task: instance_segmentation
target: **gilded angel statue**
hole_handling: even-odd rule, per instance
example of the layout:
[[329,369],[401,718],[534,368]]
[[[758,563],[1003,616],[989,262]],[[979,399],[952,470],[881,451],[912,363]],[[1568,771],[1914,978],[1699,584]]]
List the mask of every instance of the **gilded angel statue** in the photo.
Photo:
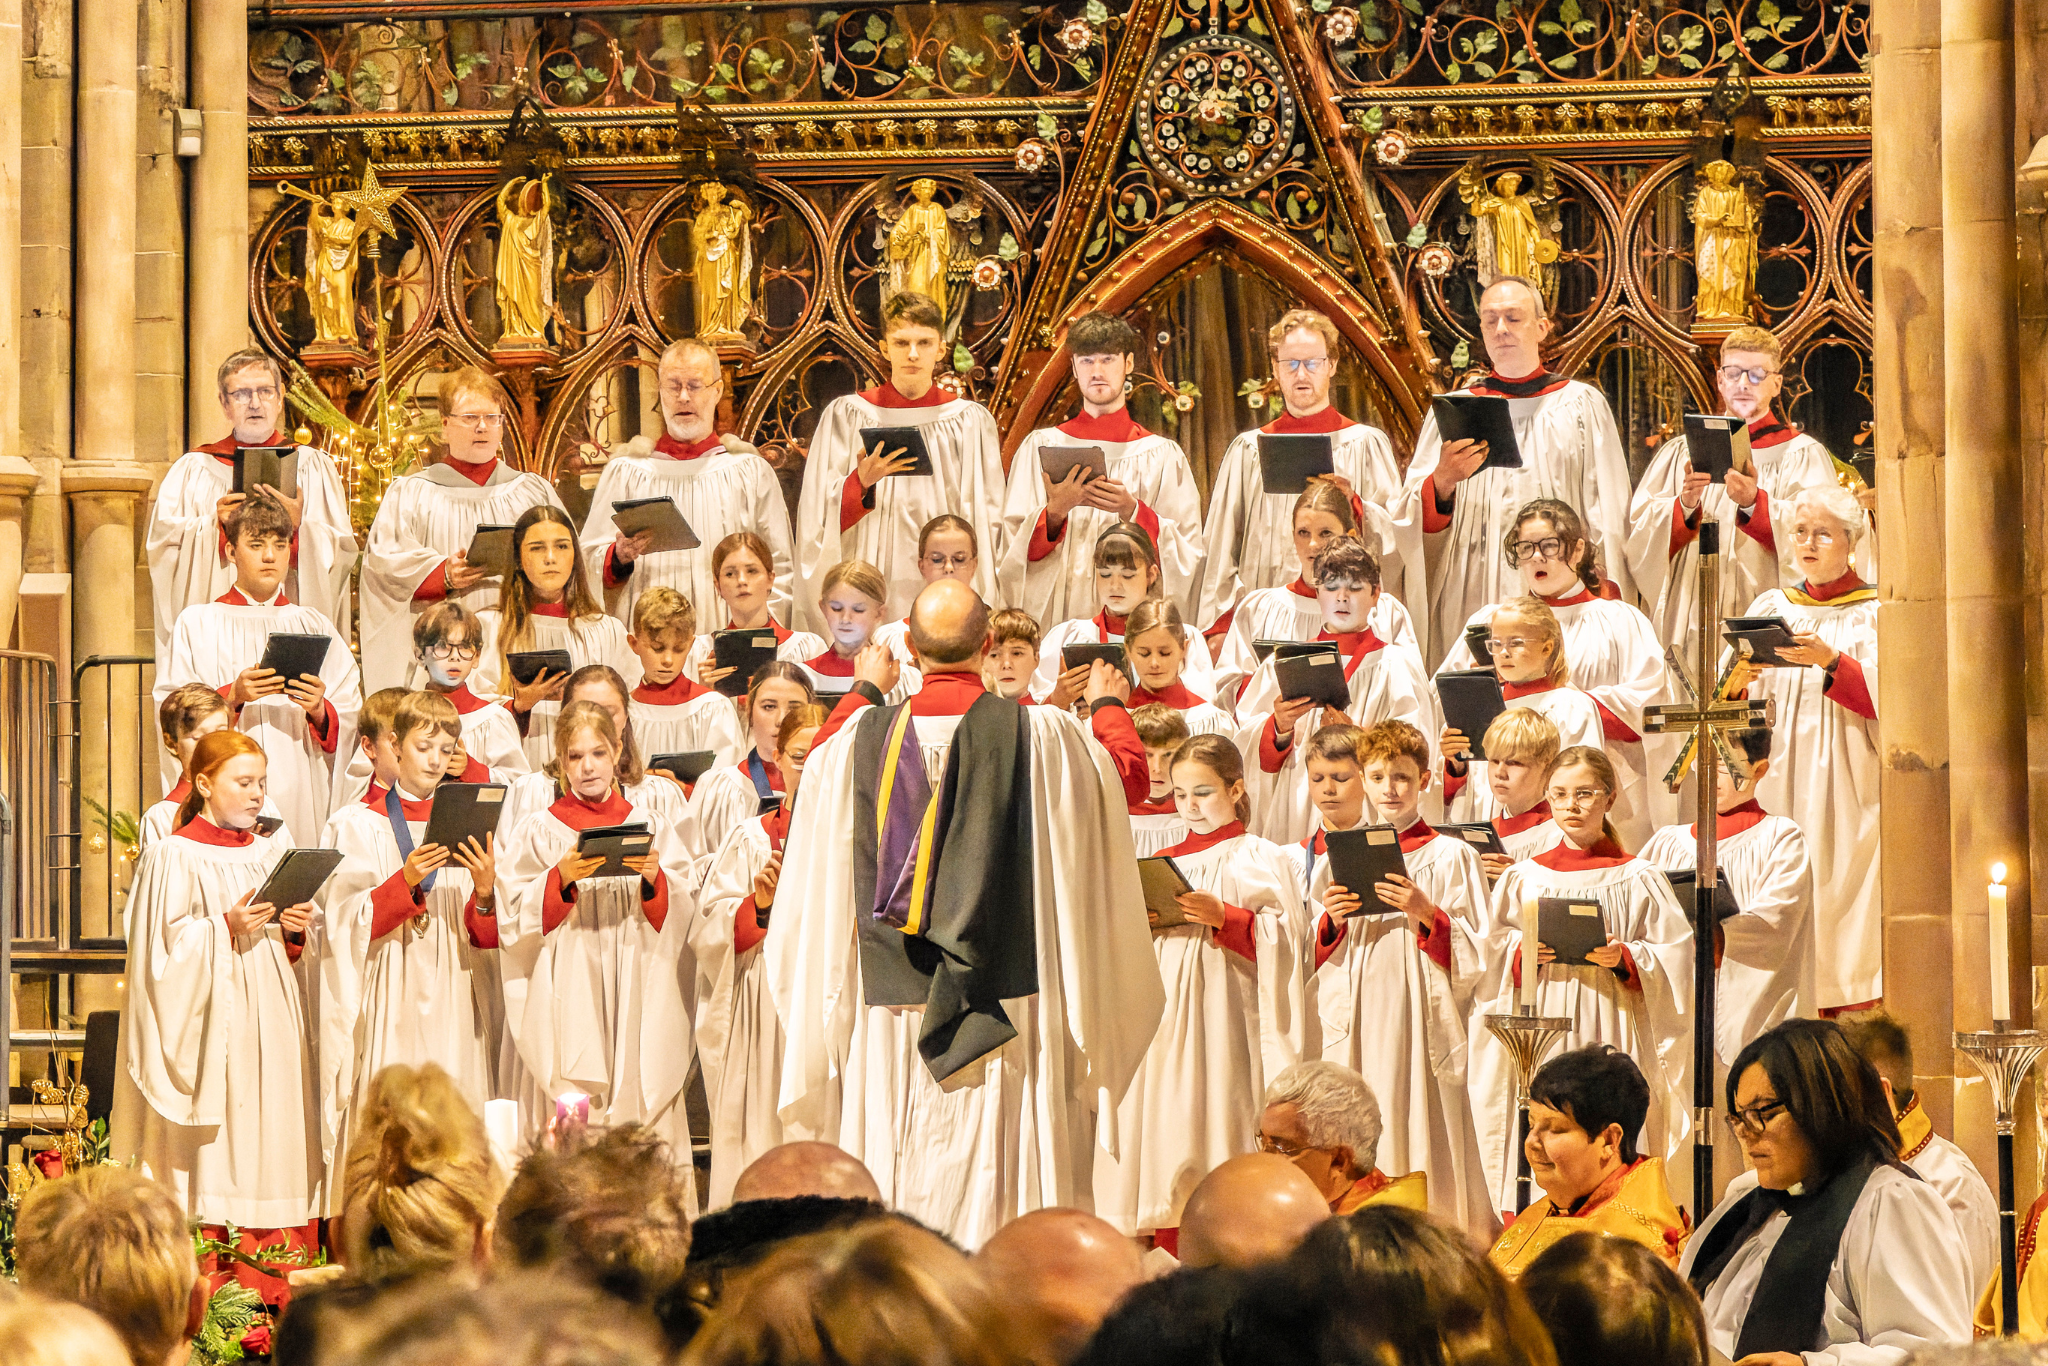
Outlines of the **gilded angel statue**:
[[501,340],[545,340],[547,324],[553,312],[555,259],[551,213],[554,201],[547,174],[535,179],[516,177],[502,187],[497,198],[500,229],[496,258],[496,295],[501,325]]
[[1550,283],[1544,277],[1544,268],[1557,261],[1560,253],[1554,208],[1560,197],[1551,163],[1542,158],[1536,158],[1536,183],[1532,191],[1523,192],[1524,175],[1513,171],[1503,172],[1487,187],[1483,157],[1475,157],[1460,170],[1458,192],[1474,225],[1474,258],[1481,290],[1503,275],[1515,275],[1540,283],[1549,293]]
[[743,327],[753,308],[752,207],[739,197],[718,181],[706,181],[697,188],[699,209],[692,223],[692,275],[697,339],[707,341],[744,340]]
[[1751,315],[1751,300],[1754,293],[1762,213],[1752,182],[1754,172],[1746,174],[1726,159],[1716,159],[1703,167],[1703,181],[1697,187],[1687,210],[1695,226],[1694,254],[1698,285],[1695,315],[1697,319],[1748,319]]
[[969,188],[949,207],[935,199],[940,185],[934,178],[922,177],[910,182],[908,203],[887,189],[877,196],[877,212],[882,224],[878,242],[884,248],[885,268],[883,300],[903,291],[922,293],[933,299],[949,320],[949,336],[956,321],[958,294],[975,264],[970,242],[984,210],[980,194]]

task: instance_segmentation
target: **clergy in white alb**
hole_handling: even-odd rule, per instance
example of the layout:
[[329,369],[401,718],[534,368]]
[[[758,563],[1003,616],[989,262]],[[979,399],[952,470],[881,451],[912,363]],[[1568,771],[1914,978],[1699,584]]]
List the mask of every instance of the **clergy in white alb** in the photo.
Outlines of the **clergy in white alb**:
[[415,683],[421,675],[407,660],[419,616],[440,602],[458,602],[474,613],[498,606],[504,566],[468,563],[468,552],[480,526],[512,527],[526,510],[542,503],[560,507],[554,488],[538,474],[519,470],[500,459],[507,404],[497,381],[479,367],[466,366],[444,377],[438,393],[446,458],[398,478],[384,491],[369,531],[361,578],[361,638],[366,691]]
[[[1098,606],[1091,555],[1098,536],[1120,521],[1142,526],[1156,547],[1161,571],[1161,592],[1190,613],[1203,553],[1199,492],[1186,455],[1177,443],[1138,424],[1125,405],[1128,382],[1137,368],[1138,335],[1126,320],[1092,312],[1074,321],[1065,340],[1083,411],[1065,423],[1029,432],[1012,457],[1003,510],[1004,555],[999,574],[1002,599],[1030,613],[1045,628],[1094,613]],[[1048,453],[1092,447],[1101,450],[1108,474],[1092,479],[1087,466],[1077,465],[1056,484],[1041,463]]]
[[[787,1034],[780,1111],[788,1137],[832,1139],[871,1168],[887,1203],[972,1248],[1017,1214],[1048,1206],[1078,1206],[1130,1227],[1136,1209],[1106,1209],[1093,1187],[1095,1150],[1120,1155],[1116,1110],[1159,1024],[1163,999],[1128,828],[1125,784],[1115,761],[1069,712],[1008,702],[983,691],[980,668],[989,643],[987,609],[965,585],[945,580],[925,589],[909,618],[924,689],[896,709],[864,706],[850,693],[857,720],[810,753],[781,883],[801,899],[771,921],[765,948],[773,997]],[[1118,708],[1108,667],[1097,670],[1102,708]],[[948,821],[921,828],[935,795],[943,793]]]
[[[939,308],[928,299],[908,292],[895,294],[884,307],[884,353],[890,364],[890,380],[882,386],[833,399],[821,412],[808,449],[797,518],[797,625],[818,628],[816,603],[824,575],[839,562],[858,558],[882,570],[891,603],[909,604],[925,584],[917,564],[919,533],[932,518],[949,512],[969,521],[980,549],[971,586],[985,601],[998,602],[997,571],[1004,545],[1001,522],[1005,482],[1000,439],[993,415],[984,407],[935,383],[941,354],[950,355]],[[863,430],[916,427],[930,457],[931,473],[910,473],[915,460],[906,447],[863,441]]]
[[[219,400],[232,431],[228,437],[187,452],[174,462],[155,491],[143,548],[150,568],[156,653],[163,658],[177,617],[184,608],[216,599],[235,582],[226,539],[226,521],[245,496],[233,493],[235,452],[242,447],[293,445],[282,436],[283,386],[278,363],[260,350],[245,350],[227,357],[218,373]],[[349,576],[359,552],[340,476],[331,457],[314,446],[295,444],[283,463],[280,490],[259,486],[254,496],[283,509],[290,518],[293,554],[284,586],[292,597],[339,623],[350,611]]]
[[1545,371],[1539,348],[1553,327],[1539,291],[1517,276],[1497,277],[1482,296],[1479,319],[1492,370],[1463,392],[1507,399],[1521,468],[1481,468],[1489,453],[1483,441],[1442,442],[1433,412],[1425,418],[1407,474],[1401,518],[1418,522],[1424,533],[1429,589],[1424,658],[1433,666],[1446,657],[1476,610],[1518,591],[1499,548],[1518,510],[1537,498],[1554,498],[1575,509],[1589,527],[1596,571],[1615,584],[1622,602],[1634,601],[1634,587],[1625,552],[1631,491],[1628,466],[1608,398],[1590,385]]
[[[788,513],[777,471],[755,451],[728,449],[714,426],[724,387],[717,351],[695,339],[682,339],[666,348],[657,368],[664,432],[651,444],[642,436],[615,450],[601,472],[580,537],[592,583],[602,583],[607,611],[629,626],[637,598],[653,587],[670,587],[683,594],[697,608],[708,611],[715,598],[714,547],[734,532],[753,532],[771,551],[771,615],[788,622],[793,561]],[[652,532],[629,536],[616,527],[614,503],[669,497],[699,542],[691,549],[652,549]]]

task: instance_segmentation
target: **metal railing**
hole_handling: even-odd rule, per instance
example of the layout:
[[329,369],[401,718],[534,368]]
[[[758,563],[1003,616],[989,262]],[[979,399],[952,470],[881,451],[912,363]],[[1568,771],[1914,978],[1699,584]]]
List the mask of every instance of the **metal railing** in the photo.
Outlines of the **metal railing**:
[[46,655],[0,649],[0,802],[0,846],[5,870],[0,872],[0,921],[17,947],[56,947],[59,933],[50,839],[58,820],[61,772],[55,737],[57,661]]
[[82,661],[73,669],[71,697],[55,705],[72,711],[70,726],[56,729],[56,770],[68,791],[66,827],[52,835],[50,869],[62,894],[62,905],[55,913],[56,951],[112,957],[118,971],[118,956],[124,952],[123,913],[129,884],[139,857],[139,828],[142,814],[159,798],[164,787],[152,701],[154,662],[153,657],[95,655]]

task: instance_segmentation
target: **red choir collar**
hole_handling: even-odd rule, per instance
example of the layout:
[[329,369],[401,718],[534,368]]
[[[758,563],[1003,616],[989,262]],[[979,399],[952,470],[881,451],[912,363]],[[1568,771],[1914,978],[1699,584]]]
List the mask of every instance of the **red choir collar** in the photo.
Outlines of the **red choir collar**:
[[1504,836],[1518,834],[1533,828],[1553,816],[1546,799],[1540,799],[1535,805],[1523,813],[1496,818],[1492,823],[1497,833]]
[[780,768],[778,763],[761,758],[758,753],[758,747],[749,750],[736,767],[744,771],[749,769],[752,761],[759,759],[761,763],[771,791],[780,792],[784,790],[784,786]]
[[778,646],[786,642],[792,634],[791,630],[777,621],[771,614],[764,626],[749,628],[737,626],[728,618],[727,630],[770,630],[775,636]]
[[499,464],[499,457],[494,456],[490,459],[482,462],[466,462],[450,458],[441,462],[460,474],[475,485],[481,487],[486,485]]
[[[1725,812],[1719,813],[1717,817],[1717,838],[1725,839],[1748,830],[1761,822],[1768,814],[1754,797],[1753,798]],[[1690,828],[1697,836],[1697,821]]]
[[182,803],[186,797],[190,795],[192,788],[188,778],[181,777],[177,784],[165,794],[163,800],[175,806]]
[[253,830],[230,830],[216,825],[203,814],[197,815],[174,833],[179,836],[207,845],[221,847],[246,847],[253,843],[255,838]]
[[196,448],[200,452],[212,455],[224,463],[231,463],[229,458],[235,453],[250,446],[273,447],[284,444],[281,440],[279,432],[273,431],[264,441],[256,443],[240,443],[231,435],[220,440],[202,445]]
[[1177,815],[1177,805],[1169,792],[1167,796],[1154,800],[1149,798],[1145,801],[1128,807],[1131,815]]
[[1516,683],[1502,680],[1500,685],[1504,699],[1513,700],[1521,697],[1541,694],[1555,690],[1556,686],[1547,677],[1532,682]]
[[450,701],[460,715],[468,715],[492,705],[469,690],[466,680],[452,689],[440,694]]
[[569,618],[569,611],[565,601],[554,603],[535,603],[530,606],[529,615],[563,619]]
[[778,852],[782,851],[787,838],[791,817],[791,802],[782,802],[773,812],[762,818],[763,829],[770,841],[772,850]]
[[615,785],[600,802],[592,803],[572,793],[566,793],[549,806],[550,813],[572,829],[578,831],[621,823],[632,813],[632,805]]
[[1102,609],[1092,620],[1098,631],[1100,643],[1109,643],[1112,635],[1120,639],[1125,635],[1125,625],[1128,618],[1110,613],[1107,609]]
[[1802,584],[1801,589],[1807,596],[1817,602],[1826,602],[1866,586],[1852,566],[1846,573],[1837,579],[1821,585]]
[[1569,382],[1568,378],[1550,373],[1539,366],[1538,370],[1517,379],[1491,372],[1472,386],[1471,392],[1511,398],[1527,398],[1545,395],[1561,388]]
[[1328,405],[1317,412],[1306,416],[1297,416],[1285,411],[1272,422],[1259,429],[1269,434],[1327,434],[1334,433],[1354,424],[1333,405]]
[[896,409],[925,408],[940,406],[952,400],[952,395],[935,382],[922,398],[913,400],[904,396],[889,382],[877,388],[861,392],[861,398],[878,407]]
[[921,717],[963,716],[986,691],[978,672],[943,671],[924,674],[921,690],[909,699],[912,716]]
[[1331,641],[1338,644],[1340,653],[1344,659],[1344,670],[1347,681],[1353,676],[1364,659],[1371,654],[1384,648],[1384,644],[1368,625],[1364,631],[1349,633],[1333,634],[1325,630],[1318,633],[1315,639],[1319,641]]
[[270,607],[285,607],[291,605],[280,588],[274,600],[266,604],[253,603],[238,587],[231,587],[228,591],[215,600],[219,604],[243,607],[251,607],[260,605]]
[[1545,597],[1538,595],[1540,600],[1553,609],[1565,606],[1573,606],[1595,600],[1596,595],[1580,583],[1574,591],[1554,597]]
[[1207,700],[1194,694],[1177,679],[1164,688],[1156,692],[1140,687],[1132,691],[1129,702],[1131,708],[1156,702],[1184,711],[1206,704]]
[[492,781],[492,770],[475,756],[465,753],[466,762],[464,772],[455,780],[462,783],[471,784],[488,783]]
[[722,437],[714,430],[699,442],[684,443],[664,432],[654,444],[654,450],[679,461],[685,461],[698,458],[722,446]]
[[[1319,823],[1310,837],[1301,843],[1312,853],[1319,856],[1327,852],[1326,836],[1330,828],[1321,822],[1321,816],[1319,811],[1317,817]],[[1345,830],[1361,829],[1371,823],[1366,819],[1365,812],[1361,809],[1360,823],[1341,828]]]
[[1611,837],[1603,836],[1591,849],[1580,850],[1571,845],[1568,838],[1549,850],[1534,856],[1534,861],[1553,871],[1567,872],[1584,871],[1617,867],[1632,861],[1634,857],[1621,848]]
[[1749,424],[1750,443],[1752,448],[1766,448],[1776,446],[1789,441],[1800,434],[1800,428],[1781,422],[1774,413],[1767,412],[1764,416]]
[[1239,837],[1245,833],[1243,822],[1234,820],[1206,834],[1191,832],[1183,841],[1162,852],[1168,856],[1193,855],[1214,846]]
[[1152,434],[1132,418],[1127,409],[1121,407],[1113,412],[1099,416],[1092,416],[1084,411],[1056,428],[1063,434],[1077,439],[1123,443],[1134,442]]
[[1296,578],[1286,585],[1288,591],[1303,598],[1314,599],[1317,595],[1317,590],[1312,586],[1308,585],[1303,577],[1298,574]]
[[[405,820],[409,822],[418,821],[424,822],[430,819],[433,804],[431,796],[417,801],[407,798],[400,788],[400,804]],[[365,804],[381,811],[386,809],[387,791],[373,784],[371,791],[374,796],[366,795]],[[466,775],[459,781],[467,781]]]
[[632,699],[650,705],[678,705],[694,700],[710,690],[679,673],[668,684],[658,685],[644,682],[632,691]]
[[1398,837],[1401,850],[1404,854],[1416,852],[1436,837],[1435,830],[1419,817],[1412,825],[1400,832]]
[[804,667],[818,674],[829,677],[851,677],[855,670],[857,657],[841,657],[830,644],[818,655],[803,661]]

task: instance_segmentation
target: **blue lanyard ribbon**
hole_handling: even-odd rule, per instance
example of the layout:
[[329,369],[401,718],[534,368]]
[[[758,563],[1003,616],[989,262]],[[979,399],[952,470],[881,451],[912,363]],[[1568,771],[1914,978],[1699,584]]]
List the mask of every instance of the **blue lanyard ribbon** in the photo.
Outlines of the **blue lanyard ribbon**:
[[[387,792],[384,806],[400,855],[401,864],[413,852],[415,845],[403,812],[402,800],[395,783]],[[438,869],[426,874],[419,886],[419,890],[422,896],[431,891],[438,873]]]

